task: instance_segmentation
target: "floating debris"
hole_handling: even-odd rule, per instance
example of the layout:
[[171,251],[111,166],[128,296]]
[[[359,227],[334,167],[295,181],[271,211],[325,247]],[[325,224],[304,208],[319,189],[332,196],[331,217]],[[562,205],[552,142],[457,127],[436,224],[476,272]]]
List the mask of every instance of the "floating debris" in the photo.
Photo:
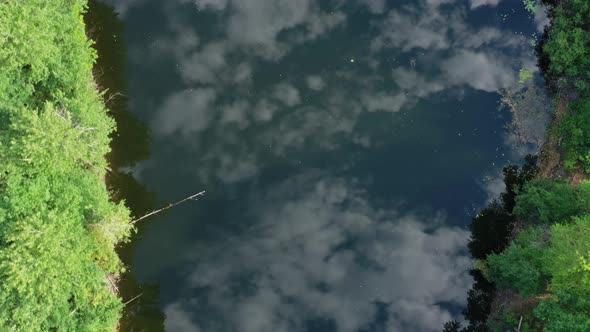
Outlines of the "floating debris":
[[507,127],[515,136],[518,143],[523,144],[536,144],[540,146],[544,141],[546,134],[546,130],[551,120],[552,103],[545,90],[542,86],[532,83],[515,92],[507,90],[499,92],[502,96],[501,103],[501,107],[506,106],[509,108],[512,114],[512,122]]

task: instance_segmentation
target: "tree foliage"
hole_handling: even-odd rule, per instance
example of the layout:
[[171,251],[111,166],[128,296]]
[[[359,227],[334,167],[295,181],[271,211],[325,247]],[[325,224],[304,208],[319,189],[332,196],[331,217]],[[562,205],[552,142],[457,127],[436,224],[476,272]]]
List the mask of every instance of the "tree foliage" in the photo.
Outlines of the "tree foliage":
[[454,320],[453,321],[449,321],[444,324],[443,328],[443,332],[460,332],[461,328],[461,325],[458,321]]
[[500,197],[500,201],[493,201],[476,215],[470,226],[471,230],[471,235],[468,247],[473,258],[480,259],[485,259],[489,254],[501,252],[509,243],[509,236],[514,219],[512,215],[513,210],[517,193],[522,190],[527,182],[533,179],[538,170],[536,156],[527,155],[522,166],[512,164],[505,166],[503,170],[505,187],[507,187]]
[[502,253],[488,256],[489,269],[493,280],[499,286],[503,288],[515,288],[523,295],[545,294],[550,290],[549,296],[539,304],[534,311],[536,318],[542,321],[545,331],[590,331],[590,214],[586,214],[580,217],[575,217],[571,221],[553,224],[550,228],[546,226],[534,226],[520,233],[516,240]]
[[512,164],[507,165],[503,169],[504,181],[506,189],[501,195],[502,206],[505,212],[512,215],[516,203],[515,201],[517,194],[522,191],[525,185],[535,177],[538,171],[538,156],[528,155],[524,159],[524,163],[520,166]]
[[109,150],[109,136],[114,126],[93,83],[91,70],[95,57],[81,17],[85,4],[85,0],[8,0],[0,4],[0,61],[2,68],[0,85],[0,330],[15,331],[114,331],[120,314],[121,302],[109,289],[108,274],[118,274],[122,267],[114,250],[115,244],[127,237],[131,229],[127,208],[111,202],[104,181],[106,162],[104,156]]
[[470,322],[466,327],[457,326],[457,321],[451,321],[443,327],[449,331],[474,332],[489,332],[490,330],[486,323],[492,310],[492,303],[496,289],[495,284],[489,280],[489,271],[486,259],[489,255],[501,253],[509,243],[509,236],[513,227],[514,219],[512,212],[515,205],[516,194],[521,191],[527,182],[532,180],[538,171],[537,156],[527,155],[522,166],[511,164],[504,167],[503,172],[504,176],[505,190],[501,195],[499,201],[493,201],[474,218],[471,227],[471,236],[468,246],[472,257],[476,259],[474,267],[470,272],[475,281],[472,287],[468,292],[467,306],[463,313],[464,317]]
[[[509,291],[501,293],[506,297],[497,302],[501,307],[489,310],[488,301],[478,301],[476,291],[470,291],[471,303],[482,302],[479,313],[469,326],[461,329],[451,322],[444,327],[450,331],[465,331],[481,328],[499,332],[516,329],[517,321],[521,331],[575,332],[590,331],[590,206],[590,182],[583,182],[575,186],[563,181],[547,179],[535,179],[524,185],[510,187],[507,181],[507,191],[502,195],[502,206],[496,203],[493,209],[487,209],[473,222],[470,249],[479,260],[478,265],[499,288],[517,290],[520,294]],[[548,91],[569,104],[567,112],[558,114],[560,142],[555,144],[562,149],[566,171],[574,171],[581,168],[590,174],[590,79],[590,0],[523,0],[526,8],[532,11],[538,9],[539,2],[546,6],[551,24],[545,27],[542,37],[536,48],[539,68],[545,79]],[[482,238],[486,233],[504,238],[503,228],[490,224],[493,219],[505,224],[513,217],[523,229],[504,252],[498,244]],[[481,315],[493,312],[492,319],[483,325]],[[520,72],[521,81],[527,80],[528,73]],[[520,174],[515,170],[509,173],[515,180]],[[487,266],[481,262],[487,255]]]
[[571,289],[556,289],[553,291],[554,295],[546,300],[542,301],[534,311],[535,315],[544,322],[544,327],[543,331],[548,332],[583,332],[590,331],[590,293],[574,288]]
[[543,269],[543,255],[546,245],[544,238],[543,231],[538,228],[531,228],[522,232],[505,251],[500,254],[493,254],[488,257],[489,268],[491,277],[496,284],[503,288],[514,288],[524,295],[529,295],[538,294],[544,291],[547,285],[548,277]]
[[569,331],[590,331],[590,215],[575,218],[572,223],[561,223],[551,226],[551,244],[543,255],[544,268],[551,277],[552,296],[540,303],[535,310],[535,315],[542,320],[545,326],[544,331],[554,332]]
[[579,101],[570,103],[568,107],[568,112],[560,124],[559,128],[559,132],[563,140],[562,147],[564,154],[564,162],[566,170],[573,171],[580,164],[585,171],[590,174],[590,99],[583,99]]
[[566,1],[544,1],[550,5],[551,26],[543,43],[543,51],[549,60],[547,68],[549,75],[561,80],[566,87],[572,87],[586,93],[590,88],[590,36],[590,6],[587,0],[568,0]]
[[492,202],[489,206],[481,211],[473,220],[471,227],[471,235],[468,247],[473,258],[480,259],[485,259],[489,254],[501,252],[506,246],[509,240],[510,226],[513,221],[513,217],[504,210],[498,202]]
[[583,182],[576,186],[574,186],[565,181],[549,179],[539,179],[531,181],[525,186],[523,191],[516,198],[516,205],[514,209],[514,214],[519,218],[529,223],[536,224],[548,224],[558,222],[565,221],[574,216],[579,215],[587,211],[590,207],[590,182]]
[[552,286],[559,289],[565,289],[576,288],[584,291],[590,293],[590,214],[585,216],[576,218],[570,223],[562,223],[556,224],[551,227],[551,244],[546,253],[544,259],[544,265],[546,269],[552,277]]
[[[534,316],[532,312],[526,315],[518,314],[508,308],[505,309],[496,313],[488,320],[488,325],[491,331],[505,332],[506,331],[533,332],[541,331],[540,322]],[[519,325],[520,329],[516,330]],[[519,318],[522,317],[522,320]]]

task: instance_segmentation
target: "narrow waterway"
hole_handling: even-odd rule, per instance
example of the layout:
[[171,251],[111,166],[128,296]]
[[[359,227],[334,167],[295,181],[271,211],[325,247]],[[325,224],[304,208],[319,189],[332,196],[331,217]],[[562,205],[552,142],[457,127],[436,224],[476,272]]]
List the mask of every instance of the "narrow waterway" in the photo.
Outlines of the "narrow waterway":
[[[421,0],[417,1],[209,0],[115,0],[92,4],[89,19],[96,19],[101,68],[113,98],[109,106],[118,122],[119,134],[114,140],[112,185],[137,215],[205,189],[205,196],[143,221],[132,243],[120,250],[131,271],[120,284],[125,301],[138,297],[127,305],[123,331],[275,332],[439,331],[445,321],[460,318],[472,280],[468,273],[471,263],[466,247],[471,214],[502,191],[501,167],[534,151],[548,119],[535,92],[535,79],[519,84],[519,70],[537,71],[531,38],[542,29],[543,15],[531,16],[518,0]],[[535,121],[513,124],[513,114],[500,103],[502,95],[517,99],[520,115],[536,111]]]

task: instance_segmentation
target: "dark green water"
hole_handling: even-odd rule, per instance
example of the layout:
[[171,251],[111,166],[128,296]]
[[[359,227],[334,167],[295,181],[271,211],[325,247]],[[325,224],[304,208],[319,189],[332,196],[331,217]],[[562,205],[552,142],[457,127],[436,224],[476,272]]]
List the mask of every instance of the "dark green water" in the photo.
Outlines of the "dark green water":
[[500,170],[509,161],[519,162],[524,153],[536,150],[533,145],[517,144],[517,134],[506,128],[512,117],[508,110],[500,107],[499,89],[519,90],[518,69],[535,70],[535,59],[529,42],[538,25],[517,0],[425,0],[417,1],[207,0],[187,1],[128,0],[112,2],[113,8],[95,3],[89,16],[100,29],[97,44],[102,57],[97,67],[105,70],[104,86],[124,95],[114,98],[110,106],[119,124],[119,136],[114,137],[111,184],[137,215],[205,189],[205,196],[142,222],[132,244],[121,248],[121,254],[131,270],[121,284],[124,301],[143,294],[127,305],[122,331],[270,332],[287,331],[439,331],[444,321],[459,317],[472,281],[468,273],[471,263],[466,250],[470,214],[501,191]]

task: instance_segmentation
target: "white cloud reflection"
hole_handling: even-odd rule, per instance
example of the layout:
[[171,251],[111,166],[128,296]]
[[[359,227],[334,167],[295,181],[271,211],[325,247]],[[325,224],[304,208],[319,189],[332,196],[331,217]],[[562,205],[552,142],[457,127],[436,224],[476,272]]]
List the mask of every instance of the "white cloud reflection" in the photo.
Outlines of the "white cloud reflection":
[[470,0],[470,8],[473,9],[483,6],[497,6],[500,2],[502,0]]
[[306,81],[308,87],[313,90],[318,91],[322,90],[325,86],[325,82],[324,81],[320,76],[314,75],[309,75],[311,76],[307,76]]
[[[219,23],[206,32],[178,24],[171,16],[169,31],[153,40],[151,57],[171,57],[183,87],[160,100],[152,125],[156,140],[181,146],[190,157],[191,167],[203,184],[215,180],[228,184],[255,177],[274,160],[296,162],[302,151],[313,153],[330,151],[352,143],[364,148],[375,147],[383,138],[361,126],[363,119],[377,115],[394,116],[441,92],[492,91],[516,87],[518,69],[535,63],[526,38],[500,26],[474,26],[468,22],[473,9],[486,5],[496,5],[498,1],[421,0],[393,8],[383,0],[364,0],[360,2],[371,16],[371,33],[361,38],[337,42],[344,48],[331,51],[327,67],[319,69],[311,63],[293,63],[293,53],[310,51],[305,47],[329,44],[331,33],[345,32],[350,22],[345,13],[347,1],[334,0],[334,10],[326,10],[313,0],[196,0],[199,13]],[[249,218],[258,222],[237,237],[221,237],[225,240],[193,248],[183,267],[189,270],[182,283],[173,286],[186,294],[165,305],[167,331],[212,332],[281,332],[304,331],[310,321],[331,322],[338,332],[352,332],[379,322],[387,332],[439,331],[445,321],[455,318],[447,305],[463,305],[471,280],[466,271],[471,265],[465,251],[467,231],[446,225],[445,214],[429,212],[402,212],[401,208],[378,209],[355,181],[304,174],[287,180],[260,197],[249,197]],[[501,182],[492,179],[480,185],[492,198],[501,188]],[[378,322],[377,302],[383,305],[388,318]],[[287,74],[277,73],[278,68],[296,67]],[[353,155],[342,163],[355,163]]]
[[[226,182],[237,181],[256,174],[267,156],[283,156],[286,152],[312,146],[316,149],[334,149],[347,142],[359,142],[358,137],[363,136],[362,146],[370,146],[370,133],[357,132],[357,124],[367,112],[396,112],[413,108],[419,101],[444,91],[470,89],[488,92],[517,87],[517,72],[523,65],[534,69],[534,59],[526,38],[509,30],[494,26],[473,27],[468,21],[470,12],[465,5],[440,6],[450,1],[426,1],[390,8],[382,1],[363,1],[370,11],[382,15],[372,21],[376,33],[363,44],[359,44],[371,66],[367,66],[362,57],[353,65],[349,62],[325,72],[309,71],[303,66],[295,73],[262,87],[253,86],[259,75],[266,76],[265,65],[280,61],[293,50],[309,41],[328,38],[331,30],[346,26],[347,18],[339,4],[327,12],[312,0],[253,0],[241,1],[219,0],[198,0],[195,7],[221,20],[216,37],[205,42],[194,31],[172,22],[172,37],[156,38],[153,50],[159,55],[167,52],[176,60],[178,72],[188,86],[196,86],[191,93],[186,91],[173,93],[162,103],[154,124],[156,134],[166,138],[182,132],[200,156],[198,172],[202,180],[214,178]],[[399,59],[391,65],[384,61],[384,54],[393,51]],[[201,136],[208,136],[206,152],[200,142],[204,140]],[[395,85],[383,83],[388,79]],[[388,70],[392,77],[386,79]],[[308,99],[312,92],[316,97]]]
[[[308,175],[288,179],[263,196],[252,199],[252,217],[259,221],[238,237],[225,237],[225,241],[207,244],[194,250],[192,269],[186,276],[184,297],[165,305],[167,331],[197,331],[222,332],[226,331],[269,332],[302,330],[312,320],[332,321],[339,332],[352,332],[376,322],[377,302],[386,305],[387,319],[379,322],[389,332],[439,331],[444,322],[454,317],[441,303],[464,305],[465,291],[472,281],[467,272],[471,264],[465,252],[468,231],[445,225],[445,214],[401,213],[394,209],[383,210],[371,206],[365,193],[354,182]],[[198,299],[189,295],[199,289]],[[218,314],[224,316],[224,321],[215,320]]]

